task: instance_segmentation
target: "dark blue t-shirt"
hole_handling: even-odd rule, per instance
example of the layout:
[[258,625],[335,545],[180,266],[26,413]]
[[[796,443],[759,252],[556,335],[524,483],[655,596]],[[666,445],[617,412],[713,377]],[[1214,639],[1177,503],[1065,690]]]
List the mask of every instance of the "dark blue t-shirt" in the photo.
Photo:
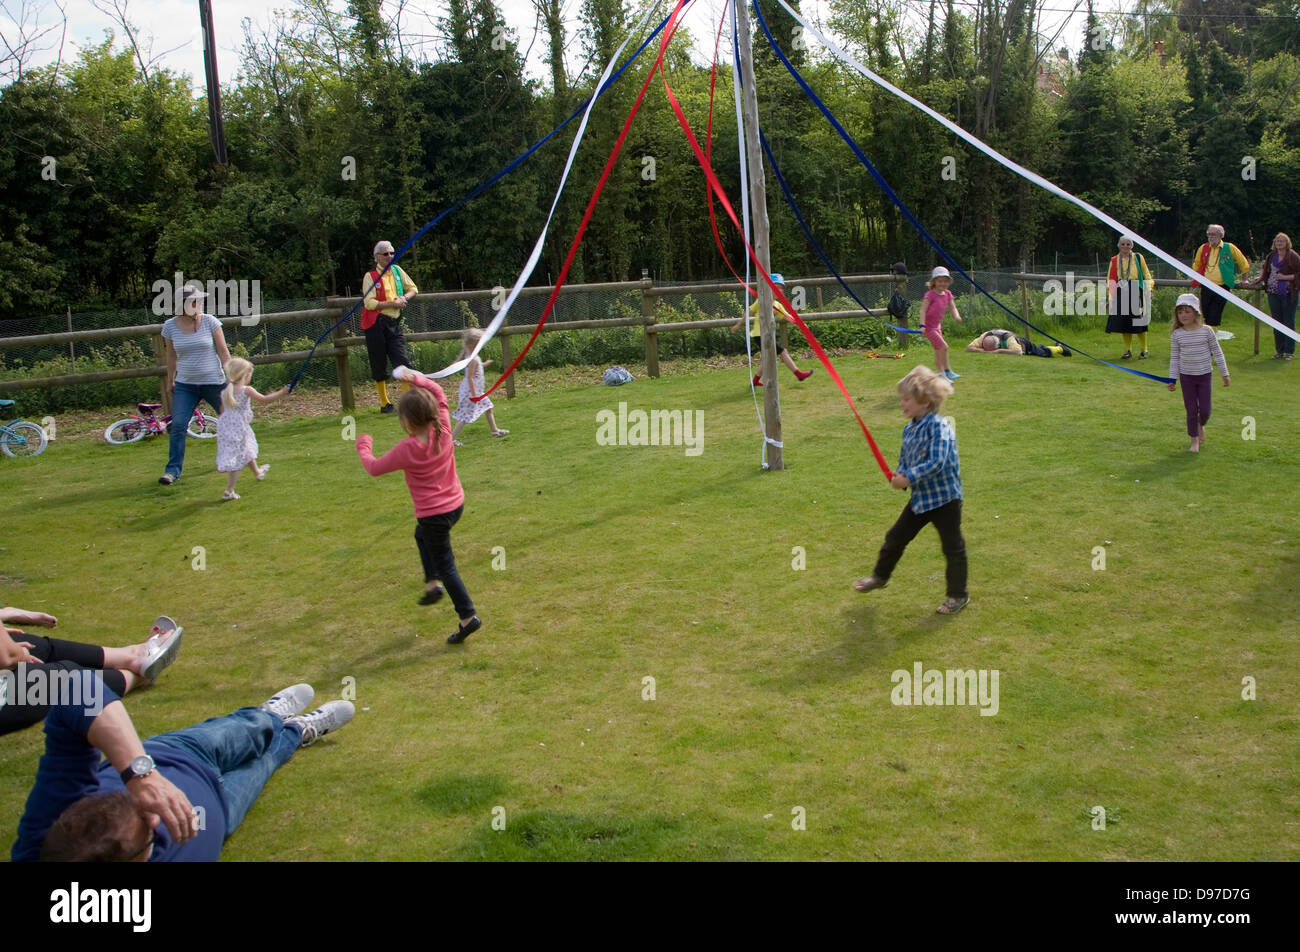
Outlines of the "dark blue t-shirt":
[[[46,745],[11,854],[12,861],[38,861],[46,832],[67,807],[83,797],[120,791],[125,788],[116,769],[90,744],[86,736],[96,716],[80,705],[52,705],[45,722]],[[174,843],[164,826],[159,825],[151,862],[217,861],[226,836],[226,808],[219,776],[194,756],[171,746],[144,741],[144,750],[153,758],[161,775],[175,785],[201,813],[204,829],[183,845]],[[85,693],[89,697],[103,696],[103,707],[121,700],[105,685],[101,695]]]

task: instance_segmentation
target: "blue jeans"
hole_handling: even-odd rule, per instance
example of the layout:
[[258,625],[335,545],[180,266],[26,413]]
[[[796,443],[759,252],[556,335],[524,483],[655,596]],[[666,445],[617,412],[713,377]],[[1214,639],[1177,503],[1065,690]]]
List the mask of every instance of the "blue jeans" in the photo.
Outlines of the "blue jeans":
[[173,747],[189,753],[211,768],[220,778],[226,803],[227,837],[238,827],[273,773],[288,761],[301,744],[302,730],[298,723],[287,725],[278,716],[254,707],[245,707],[225,716],[210,719],[194,726],[149,738],[149,742]]
[[206,400],[218,415],[221,411],[221,394],[226,384],[190,384],[177,381],[174,385],[172,408],[172,423],[169,429],[169,457],[165,472],[177,479],[181,474],[185,455],[187,427],[194,412],[202,400]]
[[[1267,298],[1270,311],[1274,320],[1294,331],[1297,309],[1297,303],[1300,303],[1300,298],[1288,301],[1288,295],[1268,293]],[[1295,354],[1295,340],[1274,329],[1275,345],[1275,352],[1282,354]]]

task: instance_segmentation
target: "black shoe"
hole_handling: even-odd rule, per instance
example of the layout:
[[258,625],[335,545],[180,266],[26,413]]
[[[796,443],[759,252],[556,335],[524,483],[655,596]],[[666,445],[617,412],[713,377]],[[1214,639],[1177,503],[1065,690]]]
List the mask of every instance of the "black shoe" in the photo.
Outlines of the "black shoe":
[[480,618],[475,616],[466,624],[459,627],[457,631],[447,638],[447,643],[452,644],[458,644],[463,642],[468,636],[482,627],[482,622]]
[[440,586],[436,586],[434,589],[426,591],[418,601],[419,605],[430,605],[434,604],[442,598],[444,594],[444,589]]
[[395,412],[395,406],[391,403],[386,403],[381,407],[380,412],[386,414],[391,414]]
[[1132,358],[1131,351],[1127,350],[1121,355],[1121,359],[1128,360]]
[[1062,345],[1062,357],[1072,357],[1072,351],[1066,346]]
[[1149,352],[1145,350],[1140,352],[1138,359],[1149,359]]
[[173,476],[170,474],[165,474],[159,478],[158,482],[163,485],[168,485],[172,484],[180,478],[177,476]]

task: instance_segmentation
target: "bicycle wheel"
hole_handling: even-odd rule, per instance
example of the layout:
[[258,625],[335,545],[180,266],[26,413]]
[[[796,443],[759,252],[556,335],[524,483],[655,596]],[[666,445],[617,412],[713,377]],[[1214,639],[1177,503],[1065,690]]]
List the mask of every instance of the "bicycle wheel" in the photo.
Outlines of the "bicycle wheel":
[[197,414],[192,416],[187,429],[187,436],[202,439],[213,438],[217,435],[217,418],[210,416]]
[[39,455],[47,447],[47,437],[42,428],[34,423],[26,421],[18,421],[0,429],[0,450],[10,457]]
[[148,426],[144,421],[132,418],[128,418],[114,423],[105,430],[104,436],[106,441],[112,445],[123,445],[140,441],[148,434]]

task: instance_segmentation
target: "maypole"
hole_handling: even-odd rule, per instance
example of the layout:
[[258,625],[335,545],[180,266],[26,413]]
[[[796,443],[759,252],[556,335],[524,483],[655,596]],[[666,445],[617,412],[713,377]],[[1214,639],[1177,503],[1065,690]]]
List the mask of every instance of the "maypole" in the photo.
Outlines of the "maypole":
[[[769,230],[762,151],[759,139],[758,111],[750,26],[748,9],[737,3],[738,47],[742,85],[742,110],[744,123],[755,253],[765,274],[771,274]],[[770,470],[783,470],[782,426],[779,401],[777,369],[778,365],[772,290],[764,278],[760,275],[757,280],[758,309],[762,342],[761,374],[764,386],[764,428],[768,444],[767,465]]]

